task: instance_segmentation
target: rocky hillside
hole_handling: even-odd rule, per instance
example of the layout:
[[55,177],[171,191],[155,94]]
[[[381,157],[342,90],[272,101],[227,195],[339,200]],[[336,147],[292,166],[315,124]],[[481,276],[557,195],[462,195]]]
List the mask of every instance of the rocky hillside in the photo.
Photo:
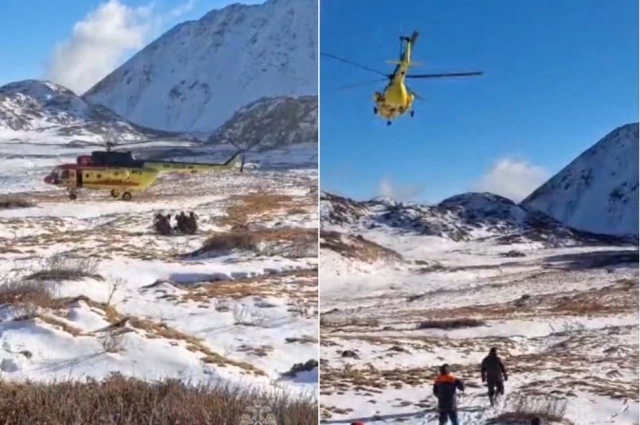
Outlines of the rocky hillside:
[[574,228],[593,232],[616,235],[638,235],[639,199],[638,189],[639,179],[639,135],[638,122],[617,128],[583,153],[523,201],[522,205],[542,212]]
[[451,197],[434,206],[395,202],[387,199],[378,199],[362,202],[323,192],[321,196],[321,216],[322,224],[327,230],[339,228],[351,233],[367,232],[375,229],[394,233],[433,236],[456,242],[468,241],[491,240],[500,244],[509,244],[523,242],[537,242],[547,246],[559,246],[597,243],[622,242],[618,239],[572,229],[544,214],[516,204],[505,198],[487,193],[468,193]]
[[71,136],[101,136],[105,138],[117,137],[121,139],[138,139],[166,134],[141,127],[131,123],[103,106],[90,104],[65,87],[47,81],[31,80],[11,83],[0,87],[0,130],[9,130],[21,132],[47,132],[52,135]]
[[290,97],[262,98],[240,109],[223,125],[209,137],[208,143],[212,144],[223,143],[227,140],[250,143],[259,140],[262,147],[280,147],[303,143],[318,143],[318,96],[306,96],[296,98]]
[[318,9],[316,0],[269,0],[261,5],[236,4],[210,12],[199,20],[182,23],[167,32],[113,72],[86,93],[85,98],[91,102],[104,105],[133,122],[147,127],[173,131],[213,131],[230,118],[236,110],[261,98],[267,97],[317,95],[317,32]]

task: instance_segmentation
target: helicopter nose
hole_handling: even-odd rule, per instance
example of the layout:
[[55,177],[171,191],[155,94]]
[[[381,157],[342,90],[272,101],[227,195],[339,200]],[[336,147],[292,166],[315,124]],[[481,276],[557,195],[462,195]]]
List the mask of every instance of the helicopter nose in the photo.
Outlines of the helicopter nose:
[[43,180],[45,184],[53,184],[53,177],[51,175],[47,175]]

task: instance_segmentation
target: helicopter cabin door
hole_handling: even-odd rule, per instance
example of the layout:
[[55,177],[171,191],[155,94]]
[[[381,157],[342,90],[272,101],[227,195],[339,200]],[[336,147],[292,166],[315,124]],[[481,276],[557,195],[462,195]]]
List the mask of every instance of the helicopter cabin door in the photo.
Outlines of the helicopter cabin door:
[[83,174],[82,170],[78,169],[77,171],[76,169],[76,186],[77,188],[81,188],[83,185]]

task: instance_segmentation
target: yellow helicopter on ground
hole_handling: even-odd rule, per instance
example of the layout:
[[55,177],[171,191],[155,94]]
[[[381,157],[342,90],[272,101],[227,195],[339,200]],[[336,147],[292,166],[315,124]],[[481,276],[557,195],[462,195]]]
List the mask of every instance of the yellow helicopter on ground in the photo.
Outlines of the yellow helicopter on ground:
[[[78,156],[75,163],[63,164],[55,167],[44,179],[44,183],[66,189],[71,200],[77,199],[77,193],[80,189],[99,190],[110,190],[111,197],[129,201],[132,197],[132,192],[145,190],[153,184],[161,173],[192,173],[224,171],[238,167],[241,173],[244,167],[244,161],[243,152],[249,149],[239,150],[224,163],[199,163],[135,159],[130,151],[124,152],[110,150],[117,145],[113,142],[106,142],[106,149],[101,151],[94,151],[89,155]],[[144,143],[139,141],[131,143],[119,144],[117,146],[134,145]]]
[[408,75],[409,67],[419,65],[419,63],[411,61],[412,50],[419,36],[418,32],[414,31],[410,37],[400,36],[401,48],[399,61],[388,61],[397,66],[391,75],[327,53],[321,53],[321,55],[385,76],[384,79],[371,82],[354,84],[337,88],[340,90],[381,81],[389,81],[387,85],[382,92],[375,92],[374,97],[375,104],[373,113],[387,120],[387,125],[391,125],[391,121],[408,112],[412,118],[414,116],[413,103],[415,99],[423,100],[417,93],[407,87],[405,82],[406,78],[421,79],[451,77],[461,77],[482,75],[482,72],[471,72],[424,74]]

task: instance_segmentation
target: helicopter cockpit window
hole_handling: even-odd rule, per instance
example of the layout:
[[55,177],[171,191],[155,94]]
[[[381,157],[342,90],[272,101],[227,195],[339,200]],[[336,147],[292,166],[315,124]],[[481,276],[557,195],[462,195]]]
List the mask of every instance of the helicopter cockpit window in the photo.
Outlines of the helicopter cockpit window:
[[62,170],[61,169],[60,178],[64,180],[65,179],[69,179],[70,172],[68,171],[70,170]]

